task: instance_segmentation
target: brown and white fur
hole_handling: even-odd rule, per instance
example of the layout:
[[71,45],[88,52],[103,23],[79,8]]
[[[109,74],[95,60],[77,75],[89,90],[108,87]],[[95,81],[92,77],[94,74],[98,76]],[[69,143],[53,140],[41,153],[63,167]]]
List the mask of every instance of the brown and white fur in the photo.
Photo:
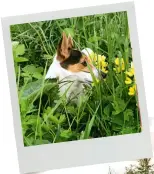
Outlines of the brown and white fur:
[[87,64],[89,65],[94,75],[97,77],[99,76],[99,73],[92,63],[91,59],[89,58],[88,53],[86,50],[78,51],[80,50],[73,49],[73,42],[71,37],[69,36],[67,37],[63,32],[62,38],[58,46],[56,55],[54,57],[53,62],[50,66],[45,78],[47,79],[58,78],[61,83],[59,83],[60,94],[62,95],[66,92],[66,97],[70,99],[76,96],[78,96],[82,95],[85,83],[88,84],[92,82],[93,80]]

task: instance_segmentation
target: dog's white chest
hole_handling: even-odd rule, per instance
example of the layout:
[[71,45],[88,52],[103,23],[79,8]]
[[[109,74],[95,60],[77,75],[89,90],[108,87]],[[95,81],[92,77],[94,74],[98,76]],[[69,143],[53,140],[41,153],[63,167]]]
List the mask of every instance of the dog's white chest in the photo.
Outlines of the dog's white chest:
[[60,94],[61,96],[65,94],[67,98],[74,98],[81,94],[83,90],[83,82],[87,79],[91,78],[91,75],[89,73],[85,73],[81,72],[75,73],[70,72],[61,67],[59,63],[56,59],[56,55],[53,62],[49,68],[49,69],[46,75],[45,79],[49,79],[58,78],[59,80],[59,86]]

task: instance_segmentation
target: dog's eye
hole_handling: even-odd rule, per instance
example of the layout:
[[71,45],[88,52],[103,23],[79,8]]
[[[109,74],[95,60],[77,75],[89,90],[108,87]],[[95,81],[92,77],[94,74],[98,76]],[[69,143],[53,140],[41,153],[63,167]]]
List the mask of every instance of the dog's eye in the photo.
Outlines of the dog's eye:
[[69,46],[68,50],[70,51],[71,49]]
[[84,60],[81,64],[84,66],[87,66],[87,62],[85,61]]

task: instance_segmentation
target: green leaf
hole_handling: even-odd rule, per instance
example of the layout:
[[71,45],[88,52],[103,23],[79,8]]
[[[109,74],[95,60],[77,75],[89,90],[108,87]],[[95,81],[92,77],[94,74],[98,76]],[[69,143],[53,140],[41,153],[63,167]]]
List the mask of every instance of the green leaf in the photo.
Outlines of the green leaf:
[[124,111],[126,107],[126,105],[125,101],[117,97],[116,97],[112,105],[114,106],[112,107],[116,110],[111,113],[114,115],[116,115]]
[[111,104],[108,104],[104,109],[104,114],[109,117],[111,112],[112,108]]
[[53,58],[54,57],[48,54],[45,54],[44,56],[44,60],[45,59],[51,60],[50,59],[52,60]]
[[42,130],[44,130],[46,132],[50,131],[50,127],[48,125],[44,124],[42,126]]
[[125,127],[121,130],[121,134],[126,134],[135,133],[133,129],[133,127]]
[[116,96],[120,98],[122,95],[123,88],[119,85],[116,89],[115,92],[116,92]]
[[32,82],[32,77],[30,76],[25,76],[24,79],[24,84]]
[[60,134],[61,137],[64,138],[68,139],[69,138],[72,136],[72,131],[70,130],[63,130]]
[[40,79],[36,81],[34,81],[24,85],[20,90],[19,94],[20,98],[20,100],[27,99],[31,100],[35,99],[36,100],[39,96],[40,95],[42,86],[43,86],[43,93],[50,91],[54,86],[55,88],[55,83],[51,83],[47,81],[43,84],[42,85],[43,81],[44,80]]
[[34,138],[32,137],[24,137],[24,143],[26,146],[30,146],[33,145]]
[[37,66],[30,64],[32,65],[29,65],[25,66],[22,70],[26,73],[33,75],[31,76],[37,79],[41,79],[43,76],[41,73],[43,72],[43,68],[41,67],[35,67]]
[[23,57],[15,57],[14,60],[16,63],[26,62],[29,61],[27,58]]
[[134,116],[133,111],[130,109],[126,109],[124,112],[124,121],[129,121],[131,117],[132,118]]
[[88,42],[93,43],[91,42],[96,42],[102,38],[97,36],[93,36],[89,38],[88,41]]
[[22,70],[25,72],[32,73],[36,72],[36,67],[35,66],[31,64],[32,65],[29,65],[25,66]]
[[26,84],[23,86],[22,87],[19,94],[20,96],[20,98],[21,100],[30,98],[31,96],[32,98],[35,97],[39,92],[40,94],[40,90],[42,85],[42,80],[38,80],[36,81],[31,82],[27,84]]
[[12,46],[14,51],[19,44],[19,42],[17,41],[12,41]]
[[67,21],[65,20],[61,21],[57,24],[62,27],[62,26],[66,26],[67,25]]
[[41,79],[43,77],[42,74],[41,74],[38,72],[34,72],[32,76],[33,77],[37,79]]
[[76,108],[75,110],[74,106],[68,106],[67,109],[67,113],[75,115],[73,114],[76,114]]
[[115,131],[120,131],[122,127],[123,126],[118,125],[113,123],[112,126],[112,130]]
[[100,104],[99,104],[94,113],[92,109],[88,104],[89,108],[89,112],[90,111],[92,116],[91,120],[90,120],[87,122],[86,127],[84,133],[84,139],[85,139],[89,138],[91,130],[93,126],[97,112],[99,108]]
[[69,35],[70,33],[71,37],[74,37],[74,32],[72,28],[65,28],[64,31],[66,34],[67,35]]
[[61,124],[66,120],[66,116],[64,114],[62,115],[61,115],[59,120],[59,124]]
[[37,67],[37,72],[42,73],[44,71],[43,67]]
[[52,143],[47,140],[44,140],[36,139],[34,143],[34,145],[36,145],[47,144]]
[[26,113],[28,109],[28,105],[29,107],[28,102],[27,100],[20,100],[20,110],[22,114]]
[[59,123],[59,121],[55,116],[51,115],[47,117],[54,123],[58,125]]
[[19,44],[21,45],[18,45],[15,49],[16,56],[23,55],[25,52],[25,45],[23,44]]
[[123,126],[124,122],[123,113],[121,113],[117,115],[112,115],[112,123],[116,124],[120,126]]
[[117,54],[118,58],[122,58],[122,54],[119,50]]
[[83,30],[83,24],[84,26],[83,21],[83,19],[82,18],[78,18],[78,22],[76,28],[77,26],[78,30]]

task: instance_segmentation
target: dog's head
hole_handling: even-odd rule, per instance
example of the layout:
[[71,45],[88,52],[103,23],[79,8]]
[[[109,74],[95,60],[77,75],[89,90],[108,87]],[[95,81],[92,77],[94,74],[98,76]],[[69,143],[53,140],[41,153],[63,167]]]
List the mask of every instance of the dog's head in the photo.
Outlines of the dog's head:
[[[73,41],[71,37],[72,36],[68,36],[68,38],[64,32],[62,35],[62,38],[58,46],[57,51],[57,59],[60,63],[61,67],[73,73],[80,73],[78,72],[90,73],[90,69],[88,68],[90,67],[93,72],[95,72],[94,74],[98,76],[98,72],[92,63],[91,59],[85,54],[78,50],[73,48]],[[106,75],[106,74],[102,73],[104,72],[99,72],[104,79]],[[89,65],[89,67],[87,66]]]

